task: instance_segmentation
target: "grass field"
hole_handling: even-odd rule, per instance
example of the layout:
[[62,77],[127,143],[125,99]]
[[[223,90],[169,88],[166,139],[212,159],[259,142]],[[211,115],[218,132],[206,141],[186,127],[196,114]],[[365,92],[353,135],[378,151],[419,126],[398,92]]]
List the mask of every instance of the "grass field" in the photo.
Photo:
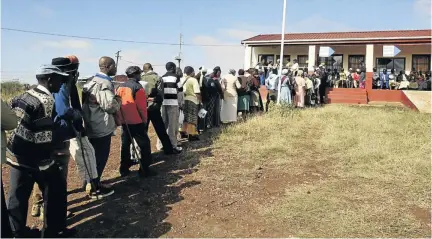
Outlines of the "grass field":
[[[329,105],[319,109],[296,110],[275,107],[267,114],[218,130],[214,130],[202,136],[201,142],[183,143],[186,152],[173,158],[155,154],[155,169],[161,172],[159,177],[139,181],[134,175],[123,180],[118,173],[120,140],[118,135],[114,137],[109,162],[103,178],[114,185],[116,195],[102,201],[88,201],[82,192],[76,190],[80,183],[72,160],[70,164],[69,190],[74,192],[69,195],[69,209],[76,215],[68,221],[79,230],[79,237],[298,237],[430,237],[431,227],[431,122],[429,114],[423,114],[400,108]],[[156,138],[152,129],[150,135],[154,149]],[[3,168],[3,178],[7,185],[7,168]],[[29,219],[30,224],[41,225],[34,219]]]

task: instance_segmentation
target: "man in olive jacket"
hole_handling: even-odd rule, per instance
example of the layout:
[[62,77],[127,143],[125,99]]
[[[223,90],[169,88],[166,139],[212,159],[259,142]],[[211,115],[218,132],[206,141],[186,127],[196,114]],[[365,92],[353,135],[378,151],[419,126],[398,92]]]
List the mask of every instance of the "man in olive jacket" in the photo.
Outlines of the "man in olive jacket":
[[148,96],[147,103],[148,120],[147,125],[151,122],[155,130],[158,137],[163,145],[163,149],[165,154],[177,154],[182,151],[180,147],[173,146],[167,133],[165,127],[162,117],[161,112],[161,107],[163,99],[163,88],[161,84],[161,77],[157,73],[153,71],[152,65],[150,63],[146,63],[143,67],[143,71],[140,83],[143,87],[145,91]]

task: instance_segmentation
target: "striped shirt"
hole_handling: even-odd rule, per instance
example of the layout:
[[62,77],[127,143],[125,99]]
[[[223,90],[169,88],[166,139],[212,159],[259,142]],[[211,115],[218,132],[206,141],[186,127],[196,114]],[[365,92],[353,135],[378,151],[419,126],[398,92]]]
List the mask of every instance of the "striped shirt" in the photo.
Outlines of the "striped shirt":
[[162,78],[164,96],[163,105],[179,105],[178,99],[178,95],[177,95],[179,91],[182,91],[182,87],[180,83],[180,79],[175,73],[167,72]]

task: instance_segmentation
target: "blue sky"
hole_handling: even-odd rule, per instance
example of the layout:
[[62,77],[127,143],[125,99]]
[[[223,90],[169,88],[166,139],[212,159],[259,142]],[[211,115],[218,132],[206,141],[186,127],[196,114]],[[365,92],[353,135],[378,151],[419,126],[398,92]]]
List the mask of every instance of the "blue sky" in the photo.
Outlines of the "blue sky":
[[[280,33],[283,0],[73,0],[1,0],[1,27],[71,35],[153,42],[178,43],[180,31],[184,36],[184,43],[202,45],[239,45],[218,47],[188,46],[183,47],[184,64],[191,65],[196,68],[202,65],[209,69],[219,64],[225,72],[229,68],[237,69],[243,66],[244,53],[240,40],[259,34]],[[49,63],[53,57],[75,54],[79,57],[81,63],[80,68],[81,75],[91,75],[98,71],[97,61],[99,57],[106,55],[113,57],[116,51],[121,50],[122,58],[119,62],[119,75],[128,65],[141,65],[147,62],[152,63],[160,74],[164,73],[164,63],[172,61],[179,51],[179,46],[124,43],[39,35],[1,30],[1,80],[17,78],[30,83],[35,82],[34,72],[39,65]],[[286,32],[314,32],[337,31],[414,29],[431,29],[431,11],[430,0],[288,0]]]

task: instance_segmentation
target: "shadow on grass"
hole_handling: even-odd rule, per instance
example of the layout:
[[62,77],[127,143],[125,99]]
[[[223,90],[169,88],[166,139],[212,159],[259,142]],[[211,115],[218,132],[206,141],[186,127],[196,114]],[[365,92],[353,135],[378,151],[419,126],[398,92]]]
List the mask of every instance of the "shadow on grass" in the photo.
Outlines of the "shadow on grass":
[[196,167],[200,162],[204,158],[213,156],[211,146],[215,138],[221,133],[222,129],[214,129],[200,136],[201,140],[196,142],[185,142],[183,145],[184,151],[181,155],[169,156],[157,153],[153,155],[154,163],[152,168],[158,171],[159,175],[153,178],[141,179],[134,173],[127,177],[123,178],[118,177],[105,181],[112,184],[115,189],[115,194],[104,200],[93,200],[81,205],[82,202],[88,200],[87,196],[69,201],[69,210],[76,215],[68,220],[68,226],[74,226],[78,231],[77,237],[120,237],[124,238],[135,237],[159,237],[167,233],[172,229],[172,225],[165,221],[172,206],[169,206],[184,200],[180,193],[184,189],[200,185],[200,181],[182,181],[183,177],[196,171]]

